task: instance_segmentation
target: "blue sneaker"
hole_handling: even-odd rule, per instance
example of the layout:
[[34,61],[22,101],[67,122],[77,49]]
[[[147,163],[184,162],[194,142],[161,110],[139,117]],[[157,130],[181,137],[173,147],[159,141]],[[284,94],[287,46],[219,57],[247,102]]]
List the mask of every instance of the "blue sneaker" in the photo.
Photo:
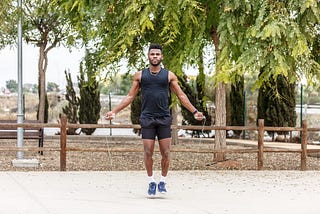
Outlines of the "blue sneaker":
[[155,182],[151,182],[150,184],[149,182],[148,195],[155,195],[156,194],[156,190],[157,184]]
[[166,193],[167,191],[165,185],[166,185],[165,182],[160,182],[158,185],[158,191],[161,193]]

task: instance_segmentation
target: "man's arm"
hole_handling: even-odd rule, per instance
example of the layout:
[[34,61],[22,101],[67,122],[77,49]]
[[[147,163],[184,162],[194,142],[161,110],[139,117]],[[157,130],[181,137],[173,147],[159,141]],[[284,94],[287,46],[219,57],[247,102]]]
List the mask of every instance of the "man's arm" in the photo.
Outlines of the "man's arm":
[[134,75],[132,85],[127,96],[121,101],[119,105],[118,105],[111,111],[107,112],[105,118],[110,120],[114,118],[115,114],[116,114],[129,105],[134,99],[138,92],[140,87],[141,71],[139,71]]
[[198,112],[198,111],[192,104],[185,93],[183,92],[178,83],[178,81],[176,75],[171,72],[169,72],[169,79],[171,91],[172,91],[175,93],[179,100],[182,105],[192,113],[193,113],[195,117],[197,120],[201,120],[204,119],[202,112]]

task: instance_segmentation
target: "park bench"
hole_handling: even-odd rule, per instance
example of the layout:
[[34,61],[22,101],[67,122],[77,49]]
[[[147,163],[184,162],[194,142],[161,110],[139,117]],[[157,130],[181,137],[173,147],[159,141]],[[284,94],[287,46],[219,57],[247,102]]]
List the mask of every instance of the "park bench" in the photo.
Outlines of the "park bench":
[[[35,127],[25,127],[27,128],[23,128],[23,138],[26,139],[34,140],[38,140],[38,145],[39,147],[43,147],[43,141],[44,135],[43,128]],[[7,127],[0,127],[0,139],[17,139],[17,128]],[[0,120],[0,124],[3,123],[17,123],[17,120]],[[24,120],[24,123],[40,123],[40,121],[36,120]],[[42,150],[41,152],[38,152],[42,155],[43,154]]]

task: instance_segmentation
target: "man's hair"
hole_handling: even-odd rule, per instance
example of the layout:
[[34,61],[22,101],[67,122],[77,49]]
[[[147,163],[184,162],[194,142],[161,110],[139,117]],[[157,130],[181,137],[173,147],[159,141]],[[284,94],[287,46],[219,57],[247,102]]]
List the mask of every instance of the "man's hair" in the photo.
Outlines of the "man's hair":
[[150,52],[151,49],[157,49],[161,50],[162,53],[162,46],[160,44],[152,43],[154,44],[150,44],[148,52]]

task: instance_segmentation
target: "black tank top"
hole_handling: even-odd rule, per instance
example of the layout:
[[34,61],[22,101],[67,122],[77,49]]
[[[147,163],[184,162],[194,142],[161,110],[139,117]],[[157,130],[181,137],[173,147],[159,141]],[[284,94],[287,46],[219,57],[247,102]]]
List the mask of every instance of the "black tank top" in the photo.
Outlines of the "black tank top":
[[141,85],[142,99],[142,107],[141,118],[145,118],[160,117],[170,116],[169,105],[168,94],[169,96],[169,83],[168,76],[169,72],[163,68],[155,75],[151,74],[149,68],[142,70],[141,80],[140,85]]

